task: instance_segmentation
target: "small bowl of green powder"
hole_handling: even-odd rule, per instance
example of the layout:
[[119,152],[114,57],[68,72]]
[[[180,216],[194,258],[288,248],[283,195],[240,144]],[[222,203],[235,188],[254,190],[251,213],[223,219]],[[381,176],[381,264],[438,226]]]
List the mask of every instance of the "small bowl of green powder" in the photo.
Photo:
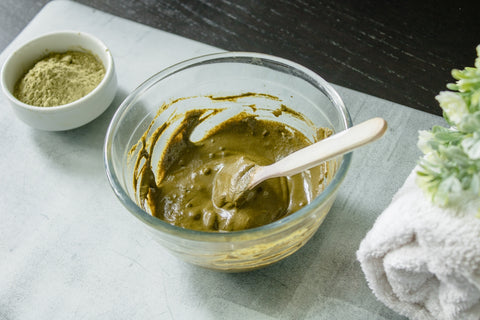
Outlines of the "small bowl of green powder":
[[1,80],[2,89],[15,113],[23,122],[37,129],[52,131],[58,131],[76,128],[92,121],[105,111],[112,102],[116,92],[117,84],[113,60],[110,50],[99,40],[91,35],[82,32],[70,31],[62,31],[43,35],[30,41],[12,53],[7,59],[2,69]]

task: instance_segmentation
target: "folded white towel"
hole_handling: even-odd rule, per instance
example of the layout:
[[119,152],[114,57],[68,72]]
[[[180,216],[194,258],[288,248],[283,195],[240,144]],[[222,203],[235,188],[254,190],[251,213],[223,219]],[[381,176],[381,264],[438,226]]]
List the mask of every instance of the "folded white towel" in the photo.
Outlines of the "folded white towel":
[[464,209],[460,212],[456,212],[451,209],[442,209],[433,205],[425,196],[423,192],[416,184],[416,168],[395,196],[391,203],[379,217],[360,245],[357,256],[368,283],[377,298],[393,310],[412,319],[433,319],[438,320],[451,319],[480,320],[480,219],[476,208]]

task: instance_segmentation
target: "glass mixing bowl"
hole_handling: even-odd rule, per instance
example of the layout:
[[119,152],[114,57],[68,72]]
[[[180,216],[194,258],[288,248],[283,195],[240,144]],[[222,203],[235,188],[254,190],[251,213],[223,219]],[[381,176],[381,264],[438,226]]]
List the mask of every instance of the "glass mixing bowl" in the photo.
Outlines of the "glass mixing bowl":
[[[351,153],[338,157],[327,162],[329,173],[324,181],[324,190],[303,208],[275,222],[257,228],[230,232],[206,232],[184,229],[170,224],[150,215],[139,206],[133,185],[134,159],[138,151],[134,147],[149,128],[148,136],[166,121],[193,108],[222,108],[223,112],[196,134],[200,136],[221,119],[225,119],[241,110],[256,113],[261,118],[268,118],[285,123],[301,131],[309,138],[313,138],[316,127],[328,127],[335,133],[351,127],[351,119],[339,95],[324,79],[308,69],[288,60],[264,54],[237,52],[228,52],[203,56],[179,63],[156,74],[142,84],[127,97],[114,115],[107,132],[104,149],[104,158],[107,176],[115,194],[128,211],[141,221],[160,243],[173,254],[190,263],[212,269],[231,272],[251,270],[272,264],[292,254],[306,243],[320,226],[331,207],[351,161]],[[219,96],[236,96],[247,93],[260,93],[264,96],[277,96],[279,100],[248,97],[219,103],[214,99],[204,99]],[[301,121],[291,114],[272,115],[272,111],[278,108],[280,103],[301,114],[309,121]],[[169,102],[182,100],[179,104]],[[157,144],[162,145],[161,138]]]

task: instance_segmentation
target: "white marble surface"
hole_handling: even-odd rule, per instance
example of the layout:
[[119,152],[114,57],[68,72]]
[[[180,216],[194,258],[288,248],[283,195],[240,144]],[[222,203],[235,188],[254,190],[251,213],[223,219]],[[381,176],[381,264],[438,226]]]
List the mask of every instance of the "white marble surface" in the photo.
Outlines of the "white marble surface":
[[103,139],[110,119],[124,97],[145,79],[166,66],[187,58],[220,50],[128,21],[68,1],[54,1],[46,6],[0,56],[2,66],[9,53],[30,38],[54,30],[71,29],[89,32],[103,40],[112,51],[118,72],[119,88],[114,102],[102,116],[88,125],[72,131],[52,133],[34,130],[16,119],[5,98],[0,96],[0,255],[0,319],[288,319],[403,319],[378,302],[368,288],[355,256],[359,243],[416,163],[419,153],[416,147],[417,131],[444,122],[441,118],[337,86],[356,123],[374,116],[384,117],[389,123],[389,129],[383,139],[354,153],[352,165],[331,212],[320,229],[308,244],[290,257],[270,267],[249,273],[223,274],[188,265],[169,255],[118,202],[110,188],[104,170],[102,155]]

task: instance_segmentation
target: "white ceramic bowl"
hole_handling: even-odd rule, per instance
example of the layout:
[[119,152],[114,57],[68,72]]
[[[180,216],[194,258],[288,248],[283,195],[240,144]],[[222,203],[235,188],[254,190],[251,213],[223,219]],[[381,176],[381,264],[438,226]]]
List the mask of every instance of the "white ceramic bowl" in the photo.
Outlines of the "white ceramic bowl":
[[[18,118],[32,127],[43,130],[54,131],[69,130],[83,125],[95,119],[106,110],[114,98],[117,88],[117,82],[112,54],[103,42],[91,35],[83,32],[73,31],[61,31],[43,35],[28,42],[12,53],[7,59],[1,71],[1,85],[4,93]],[[64,105],[51,107],[41,107],[28,105],[14,97],[13,92],[15,84],[25,72],[32,67],[35,62],[51,52],[64,52],[69,50],[80,51],[92,53],[103,63],[106,73],[99,85],[87,95],[73,102]]]

